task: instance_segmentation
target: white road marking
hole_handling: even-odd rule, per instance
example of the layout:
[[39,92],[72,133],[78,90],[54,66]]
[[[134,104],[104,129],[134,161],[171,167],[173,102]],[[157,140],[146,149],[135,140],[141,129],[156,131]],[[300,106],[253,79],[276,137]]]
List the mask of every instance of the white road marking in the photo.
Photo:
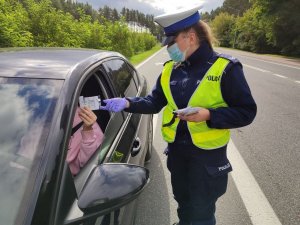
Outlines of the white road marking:
[[242,57],[253,59],[259,61],[265,62],[273,64],[287,67],[296,69],[300,70],[300,67],[293,66],[285,64],[279,63],[274,62],[260,59],[252,57],[251,57],[240,55]]
[[272,74],[278,77],[286,79],[288,77],[278,74]]
[[237,149],[231,139],[228,145],[228,156],[232,164],[233,168],[231,175],[234,181],[242,199],[246,208],[248,212],[253,225],[282,225],[267,199],[256,181],[250,170]]
[[[257,70],[261,72],[267,73],[271,73],[273,75],[284,79],[288,79],[288,77],[278,74],[272,73],[270,71],[261,69],[253,66],[251,66],[247,64],[243,64],[243,66],[256,70]],[[297,81],[296,81],[294,82],[299,82]]]
[[248,65],[243,63],[243,66],[253,69],[257,70],[261,72],[266,72],[264,73],[269,72],[271,71],[264,70],[253,66]]
[[153,135],[154,137],[154,133],[156,130],[157,122],[158,118],[158,114],[154,114],[156,115],[153,115]]
[[296,83],[300,83],[300,81],[295,81]]
[[161,49],[157,52],[148,58],[147,59],[136,66],[135,65],[136,69],[137,69],[146,63],[161,52],[162,51],[165,49],[163,48]]
[[158,62],[154,64],[157,66],[159,66],[164,64],[164,62]]

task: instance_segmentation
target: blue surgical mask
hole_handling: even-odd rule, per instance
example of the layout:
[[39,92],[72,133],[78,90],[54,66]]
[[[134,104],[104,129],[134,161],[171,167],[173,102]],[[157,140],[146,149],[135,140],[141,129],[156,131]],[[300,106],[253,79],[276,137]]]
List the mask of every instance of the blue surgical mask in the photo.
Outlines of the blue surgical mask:
[[167,48],[168,53],[171,59],[176,62],[183,62],[185,59],[186,51],[182,52],[179,48],[177,44],[178,43],[174,43],[174,44]]

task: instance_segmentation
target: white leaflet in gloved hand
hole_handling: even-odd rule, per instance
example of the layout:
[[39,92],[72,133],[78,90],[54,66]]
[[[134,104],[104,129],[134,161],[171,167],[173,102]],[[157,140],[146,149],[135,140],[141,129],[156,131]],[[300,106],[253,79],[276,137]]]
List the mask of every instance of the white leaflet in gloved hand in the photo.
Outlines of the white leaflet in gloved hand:
[[176,110],[173,112],[179,115],[186,115],[184,116],[188,115],[191,115],[196,113],[203,108],[199,107],[187,107],[185,108]]

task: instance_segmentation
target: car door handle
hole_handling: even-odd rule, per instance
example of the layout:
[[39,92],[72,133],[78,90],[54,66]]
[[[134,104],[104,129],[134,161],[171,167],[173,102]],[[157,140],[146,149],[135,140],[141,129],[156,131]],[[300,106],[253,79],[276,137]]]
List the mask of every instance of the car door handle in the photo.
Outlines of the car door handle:
[[136,137],[135,142],[134,140],[133,146],[131,152],[131,156],[133,157],[137,155],[141,149],[141,142],[139,137]]

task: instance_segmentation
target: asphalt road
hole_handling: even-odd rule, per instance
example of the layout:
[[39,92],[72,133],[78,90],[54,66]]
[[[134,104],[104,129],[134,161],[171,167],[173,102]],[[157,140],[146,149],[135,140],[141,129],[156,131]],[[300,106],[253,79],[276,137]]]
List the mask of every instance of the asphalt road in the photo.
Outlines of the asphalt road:
[[[230,175],[228,191],[218,202],[216,216],[218,225],[300,225],[300,219],[300,115],[300,61],[260,55],[240,51],[218,48],[217,51],[237,57],[243,64],[245,75],[258,106],[258,113],[254,122],[249,126],[232,130],[232,141],[228,149],[228,153],[234,170]],[[139,198],[137,209],[136,225],[169,225],[177,221],[176,209],[177,205],[173,198],[171,189],[169,172],[166,167],[166,158],[162,153],[167,144],[162,140],[160,132],[161,114],[154,117],[154,150],[151,162],[145,166],[150,169],[151,182]],[[168,54],[164,48],[149,59],[137,66],[138,71],[145,76],[151,89],[154,85],[161,70],[164,62],[168,60]]]

